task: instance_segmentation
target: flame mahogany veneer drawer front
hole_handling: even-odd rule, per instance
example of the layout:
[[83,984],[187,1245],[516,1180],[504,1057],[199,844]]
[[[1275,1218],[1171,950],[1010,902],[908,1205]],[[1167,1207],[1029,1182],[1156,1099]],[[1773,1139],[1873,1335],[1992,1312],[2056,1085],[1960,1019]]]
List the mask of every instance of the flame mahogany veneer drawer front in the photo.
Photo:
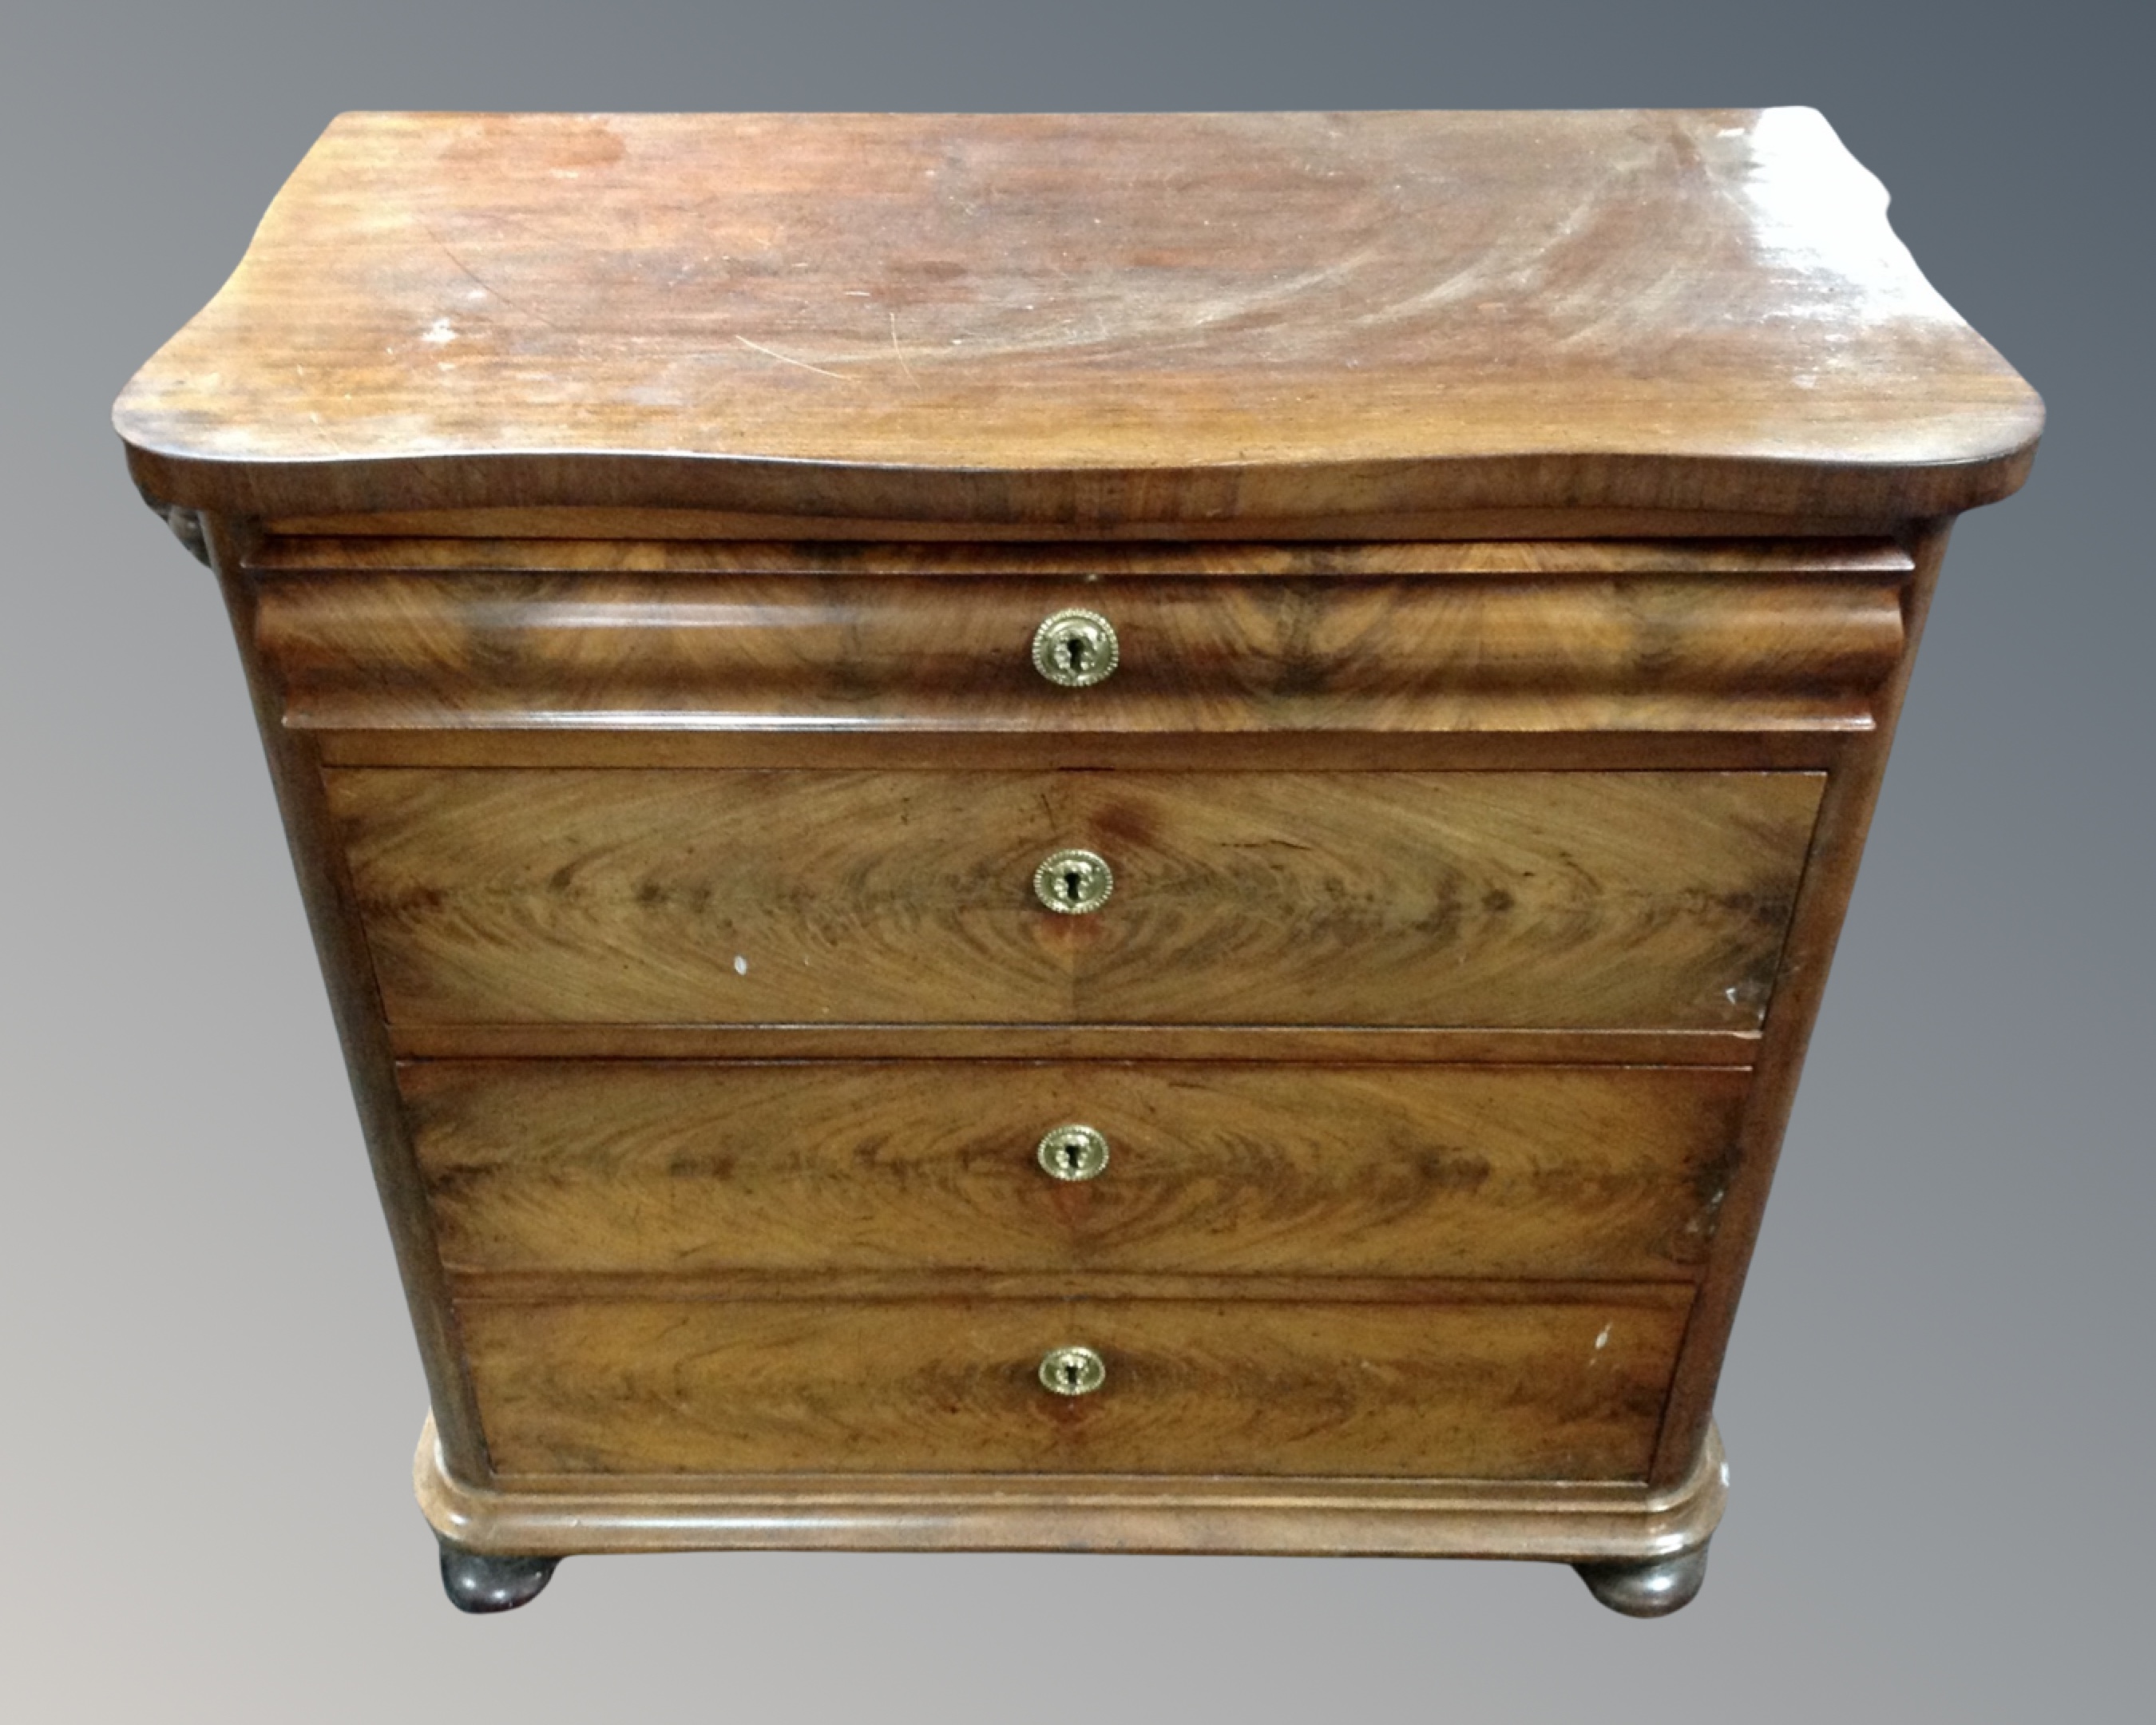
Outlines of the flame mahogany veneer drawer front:
[[[1811,773],[1199,773],[340,769],[324,775],[388,1015],[393,1024],[913,1023],[1336,1024],[1743,1030],[1761,1024],[1824,782]],[[1096,851],[1113,871],[1111,896],[1091,915],[1057,915],[1035,896],[1035,865],[1066,846]]]
[[[457,1308],[490,1455],[504,1475],[727,1473],[815,1466],[824,1472],[1101,1472],[1637,1481],[1647,1469],[1691,1296],[1688,1288],[1611,1286],[1566,1299],[1498,1286],[1489,1298],[1435,1302],[1328,1301],[1322,1291],[1291,1301],[908,1299],[460,1301]],[[1074,1343],[1096,1351],[1106,1373],[1091,1394],[1051,1394],[1039,1378],[1045,1354]]]
[[[786,731],[836,724],[886,731],[1057,732],[1767,728],[1858,723],[1902,650],[1908,552],[1890,539],[1771,545],[1558,542],[1136,552],[869,547],[809,556],[795,546],[284,541],[270,547],[256,638],[280,680],[288,722],[313,729],[403,730],[670,719]],[[1043,621],[1076,608],[1106,623],[1111,648],[1086,634],[1088,686],[1058,689],[1038,669],[1033,648]]]
[[[398,1076],[446,1266],[454,1273],[867,1272],[939,1267],[1006,1274],[1040,1271],[1684,1278],[1697,1274],[1731,1172],[1750,1072],[1738,1069],[973,1062],[734,1065],[638,1062],[441,1061],[403,1064]],[[1040,1165],[1042,1138],[1075,1122],[1105,1140],[1106,1164],[1055,1178]]]

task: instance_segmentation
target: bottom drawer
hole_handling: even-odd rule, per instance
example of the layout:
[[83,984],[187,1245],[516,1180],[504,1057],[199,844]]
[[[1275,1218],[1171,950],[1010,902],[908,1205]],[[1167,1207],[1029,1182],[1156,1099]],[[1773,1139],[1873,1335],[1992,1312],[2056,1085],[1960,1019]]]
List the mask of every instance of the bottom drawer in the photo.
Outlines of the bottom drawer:
[[[1688,1289],[1619,1286],[1563,1301],[1543,1292],[1416,1304],[1340,1301],[944,1300],[464,1301],[458,1309],[489,1450],[501,1475],[965,1471],[1304,1475],[1619,1481],[1645,1477],[1690,1300]],[[1045,1353],[1070,1343],[1092,1348],[1106,1363],[1105,1383],[1081,1396],[1051,1394],[1037,1375]]]

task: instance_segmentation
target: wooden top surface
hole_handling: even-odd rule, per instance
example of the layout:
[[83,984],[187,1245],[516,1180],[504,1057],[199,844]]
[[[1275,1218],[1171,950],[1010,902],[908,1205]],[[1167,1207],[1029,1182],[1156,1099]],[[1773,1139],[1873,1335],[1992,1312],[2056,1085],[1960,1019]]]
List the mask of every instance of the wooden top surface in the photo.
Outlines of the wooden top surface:
[[1813,111],[1402,113],[1097,116],[347,115],[335,121],[282,189],[232,280],[128,385],[115,410],[137,480],[163,501],[271,515],[551,505],[649,505],[1088,527],[1485,508],[1640,507],[1881,516],[1938,514],[2004,496],[2024,477],[2042,420],[2038,398],[1926,282],[1886,221],[1886,193]]

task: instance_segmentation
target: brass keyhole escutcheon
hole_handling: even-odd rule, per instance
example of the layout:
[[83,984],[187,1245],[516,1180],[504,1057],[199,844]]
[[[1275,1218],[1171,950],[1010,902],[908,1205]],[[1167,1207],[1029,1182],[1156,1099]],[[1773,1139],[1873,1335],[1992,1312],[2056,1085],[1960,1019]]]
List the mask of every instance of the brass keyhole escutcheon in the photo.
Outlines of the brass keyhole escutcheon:
[[1045,906],[1061,914],[1077,915],[1096,911],[1106,902],[1113,889],[1113,875],[1106,860],[1091,850],[1073,849],[1056,851],[1040,863],[1033,876],[1035,894]]
[[1094,1349],[1079,1344],[1051,1348],[1041,1359],[1038,1376],[1045,1387],[1056,1394],[1075,1397],[1091,1394],[1102,1387],[1106,1376],[1105,1361]]
[[1036,1154],[1040,1168],[1059,1181],[1080,1182],[1091,1180],[1101,1174],[1109,1162],[1109,1146],[1104,1136],[1091,1126],[1070,1122],[1054,1128],[1040,1141]]
[[1119,644],[1115,630],[1104,616],[1086,609],[1065,608],[1044,619],[1034,634],[1032,647],[1033,663],[1042,677],[1062,687],[1081,688],[1100,683],[1113,674],[1119,662]]

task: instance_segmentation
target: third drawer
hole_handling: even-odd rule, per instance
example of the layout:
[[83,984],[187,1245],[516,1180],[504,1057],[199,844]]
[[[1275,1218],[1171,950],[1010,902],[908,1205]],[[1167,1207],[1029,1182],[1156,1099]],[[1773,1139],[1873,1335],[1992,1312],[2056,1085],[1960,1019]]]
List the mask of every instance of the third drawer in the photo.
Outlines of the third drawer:
[[[453,1275],[697,1276],[950,1271],[970,1275],[1164,1274],[1691,1280],[1706,1251],[1737,1153],[1749,1071],[1734,1068],[973,1062],[645,1063],[444,1060],[407,1063],[398,1075],[445,1264]],[[1093,1178],[1052,1178],[1036,1158],[1042,1137],[1070,1124],[1092,1127],[1108,1145],[1107,1166]]]

